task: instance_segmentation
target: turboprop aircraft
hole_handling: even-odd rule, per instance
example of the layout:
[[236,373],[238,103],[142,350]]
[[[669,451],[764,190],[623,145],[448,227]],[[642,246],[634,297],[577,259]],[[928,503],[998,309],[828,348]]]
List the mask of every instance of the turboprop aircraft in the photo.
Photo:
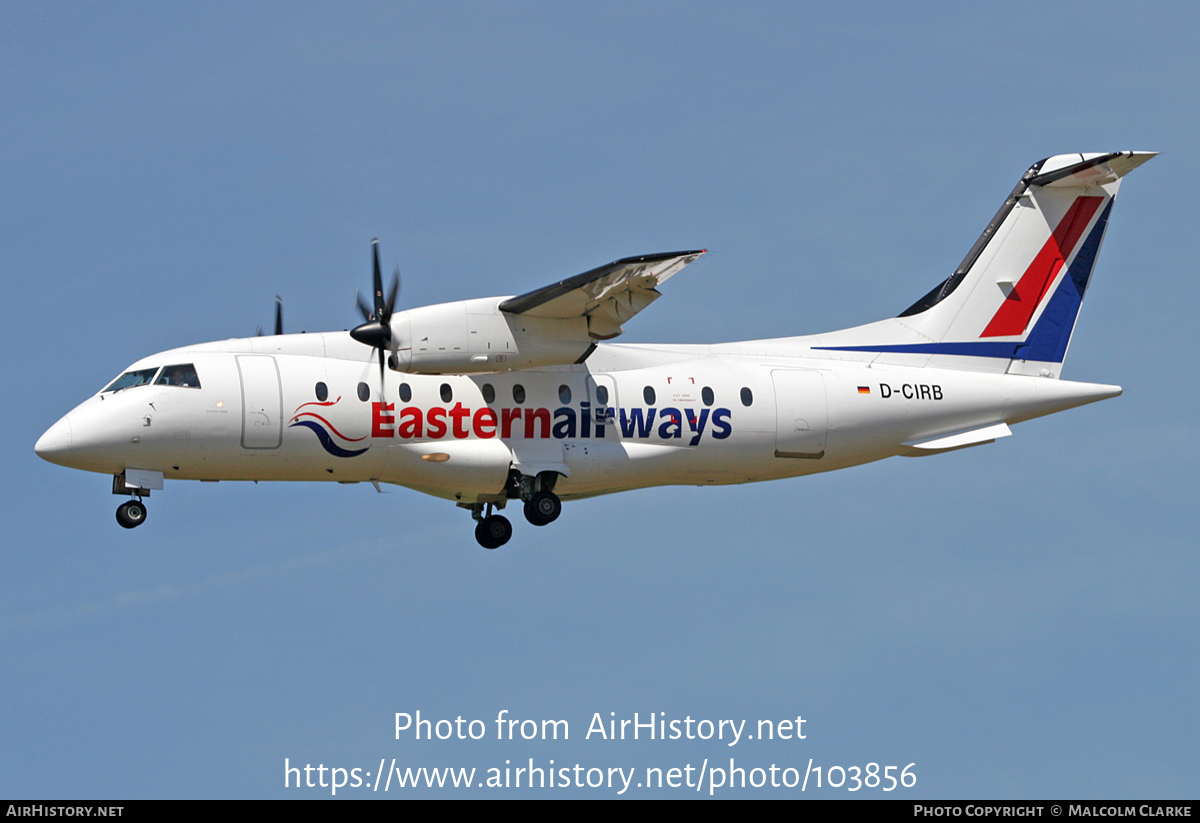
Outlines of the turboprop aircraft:
[[365,322],[348,332],[284,334],[277,303],[275,334],[185,346],[141,359],[50,427],[34,446],[37,454],[53,463],[112,476],[112,492],[130,498],[116,510],[119,524],[130,529],[146,520],[145,498],[170,480],[326,481],[399,485],[452,501],[473,515],[478,543],[493,550],[510,540],[513,525],[499,512],[511,501],[522,501],[527,521],[541,527],[557,519],[562,501],[656,485],[745,483],[826,472],[898,455],[932,455],[1009,437],[1012,424],[1121,394],[1119,386],[1064,381],[1059,376],[1121,180],[1154,152],[1056,155],[1029,167],[955,272],[896,317],[844,330],[807,336],[707,345],[624,345],[611,343],[629,319],[661,296],[658,287],[706,252],[697,250],[625,258],[518,296],[480,298],[395,312],[399,273],[385,295],[377,241],[373,245],[373,304],[358,300]]

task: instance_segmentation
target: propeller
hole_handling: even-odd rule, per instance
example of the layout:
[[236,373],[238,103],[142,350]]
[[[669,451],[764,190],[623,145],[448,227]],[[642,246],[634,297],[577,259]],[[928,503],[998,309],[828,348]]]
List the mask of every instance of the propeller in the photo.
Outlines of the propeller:
[[382,280],[379,256],[378,238],[372,239],[374,306],[369,306],[356,291],[356,303],[366,322],[350,330],[349,334],[354,340],[379,350],[380,388],[382,398],[386,352],[391,347],[393,340],[390,322],[400,287],[400,278],[398,265],[389,290],[385,298]]
[[[283,335],[282,307],[282,298],[277,294],[275,297],[275,318],[274,335]],[[263,336],[261,325],[258,325],[256,329],[256,336]]]

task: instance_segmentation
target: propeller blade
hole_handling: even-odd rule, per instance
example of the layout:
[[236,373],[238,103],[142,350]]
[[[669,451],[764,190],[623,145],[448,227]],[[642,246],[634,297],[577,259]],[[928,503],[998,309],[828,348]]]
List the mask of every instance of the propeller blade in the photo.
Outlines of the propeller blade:
[[262,334],[262,330],[261,325],[257,325],[256,330],[256,336],[263,336]]
[[370,308],[357,289],[356,288],[355,302],[365,321],[370,322],[374,319]]
[[384,309],[383,322],[388,322],[394,310],[395,303],[399,293],[400,287],[400,277],[398,265],[393,276],[389,291],[386,299]]
[[275,318],[275,335],[283,335],[282,305],[282,298],[278,295],[276,295]]
[[378,350],[379,355],[380,377],[380,398],[382,402],[385,395],[385,384],[384,380],[385,374],[385,351],[381,346]]
[[384,319],[385,300],[384,296],[380,264],[379,255],[379,247],[378,238],[372,239],[373,263],[373,277],[375,318],[380,320]]

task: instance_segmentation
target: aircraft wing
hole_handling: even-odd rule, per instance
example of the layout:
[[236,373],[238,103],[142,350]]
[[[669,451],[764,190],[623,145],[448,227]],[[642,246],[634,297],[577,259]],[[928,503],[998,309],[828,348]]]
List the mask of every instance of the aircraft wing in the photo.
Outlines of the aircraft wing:
[[707,251],[696,250],[655,254],[621,259],[539,289],[507,299],[498,306],[504,312],[535,317],[566,319],[587,316],[590,337],[602,340],[613,338],[623,332],[622,324],[662,295],[656,287]]

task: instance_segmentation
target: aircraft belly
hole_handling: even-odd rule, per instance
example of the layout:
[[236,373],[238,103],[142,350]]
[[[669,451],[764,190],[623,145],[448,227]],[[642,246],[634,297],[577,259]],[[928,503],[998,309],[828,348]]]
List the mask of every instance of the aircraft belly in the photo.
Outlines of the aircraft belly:
[[494,439],[476,439],[452,441],[429,441],[388,446],[386,466],[379,480],[409,487],[439,497],[465,502],[474,502],[481,497],[493,497],[503,492],[513,454],[504,442]]
[[738,433],[727,440],[705,443],[695,447],[633,441],[619,441],[570,444],[565,448],[572,471],[571,476],[560,480],[555,490],[564,497],[602,494],[636,488],[666,485],[719,485],[740,483],[785,476],[796,472],[792,467],[781,471],[773,457],[774,434],[765,432]]

